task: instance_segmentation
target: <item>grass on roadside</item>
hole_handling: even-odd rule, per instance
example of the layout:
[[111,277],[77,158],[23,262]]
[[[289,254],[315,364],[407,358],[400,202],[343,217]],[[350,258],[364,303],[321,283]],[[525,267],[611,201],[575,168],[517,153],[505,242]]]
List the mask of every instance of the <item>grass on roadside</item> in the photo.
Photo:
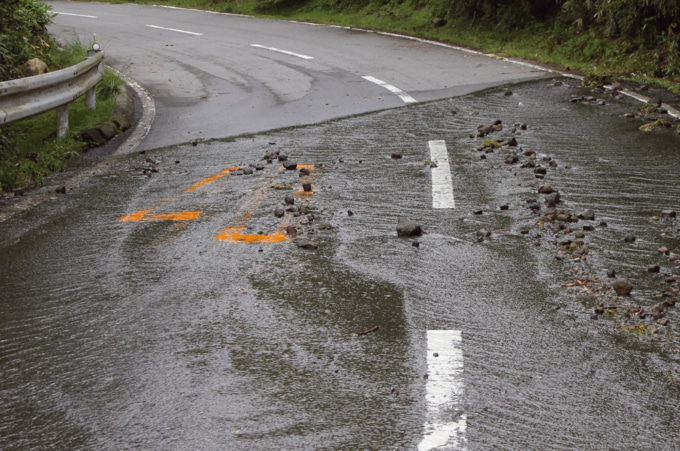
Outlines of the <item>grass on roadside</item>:
[[[106,71],[104,80],[98,84],[96,89],[97,95],[96,110],[86,110],[85,95],[69,105],[69,132],[63,140],[56,140],[56,112],[52,111],[37,116],[0,127],[0,187],[2,191],[10,191],[17,188],[30,187],[40,183],[48,174],[65,169],[69,164],[88,148],[88,144],[77,140],[76,136],[80,131],[93,127],[107,119],[114,107],[122,81],[110,71]],[[52,49],[51,58],[55,65],[51,70],[56,70],[71,66],[85,59],[88,47],[77,41],[66,44],[62,49]]]

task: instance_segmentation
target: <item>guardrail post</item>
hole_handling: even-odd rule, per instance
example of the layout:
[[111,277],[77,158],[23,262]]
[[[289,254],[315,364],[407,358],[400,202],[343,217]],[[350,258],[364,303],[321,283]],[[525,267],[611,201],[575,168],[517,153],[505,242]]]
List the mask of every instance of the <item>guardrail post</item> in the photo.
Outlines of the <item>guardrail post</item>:
[[[87,91],[86,96],[86,105],[88,110],[94,110],[96,107],[96,86]],[[99,52],[96,50],[89,50],[86,59],[88,59],[96,55]],[[98,72],[102,74],[104,73],[104,69],[103,62],[100,62],[97,68]]]
[[68,104],[56,108],[56,118],[57,136],[58,141],[62,139],[66,136],[69,127],[68,114]]

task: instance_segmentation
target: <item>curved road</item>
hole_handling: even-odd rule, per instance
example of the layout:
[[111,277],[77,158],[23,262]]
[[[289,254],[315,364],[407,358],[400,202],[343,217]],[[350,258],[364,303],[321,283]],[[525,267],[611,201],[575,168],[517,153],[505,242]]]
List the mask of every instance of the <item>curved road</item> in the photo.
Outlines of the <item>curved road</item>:
[[526,66],[412,40],[339,28],[151,6],[98,4],[74,2],[51,2],[58,15],[50,31],[64,40],[77,36],[84,43],[92,42],[94,33],[107,54],[109,64],[134,78],[150,92],[157,104],[158,114],[150,135],[141,148],[148,149],[199,139],[221,138],[291,126],[315,123],[335,118],[405,105],[405,101],[385,88],[362,77],[373,77],[399,89],[418,102],[446,98],[502,84],[545,76],[545,72]]

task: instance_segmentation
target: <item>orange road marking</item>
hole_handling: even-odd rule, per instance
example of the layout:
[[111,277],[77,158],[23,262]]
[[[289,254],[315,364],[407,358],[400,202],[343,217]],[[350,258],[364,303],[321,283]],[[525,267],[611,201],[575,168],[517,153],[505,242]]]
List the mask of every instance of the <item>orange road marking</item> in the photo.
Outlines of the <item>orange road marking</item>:
[[212,176],[206,178],[196,183],[190,187],[184,190],[183,192],[190,192],[194,191],[227,175],[232,172],[237,170],[242,167],[230,167],[232,168],[227,168],[223,170],[219,173]]

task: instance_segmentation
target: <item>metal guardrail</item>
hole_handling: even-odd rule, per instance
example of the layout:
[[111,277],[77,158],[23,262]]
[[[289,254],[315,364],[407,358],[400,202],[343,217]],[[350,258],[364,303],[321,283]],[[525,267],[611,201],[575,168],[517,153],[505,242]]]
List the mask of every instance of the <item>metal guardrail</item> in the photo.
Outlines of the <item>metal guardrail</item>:
[[68,68],[53,72],[25,78],[0,82],[0,125],[13,122],[56,109],[57,119],[57,138],[62,139],[68,131],[68,104],[85,94],[87,95],[86,100],[87,108],[91,110],[96,107],[96,84],[103,80],[104,74],[104,52],[90,52],[86,60]]

